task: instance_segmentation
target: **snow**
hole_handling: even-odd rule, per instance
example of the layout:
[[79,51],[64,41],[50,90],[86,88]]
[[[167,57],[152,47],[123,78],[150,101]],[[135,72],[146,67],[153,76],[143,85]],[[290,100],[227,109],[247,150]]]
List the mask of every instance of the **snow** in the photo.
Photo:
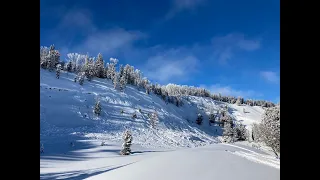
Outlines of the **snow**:
[[[136,87],[128,85],[124,92],[120,92],[114,89],[110,80],[94,78],[91,82],[85,81],[82,86],[74,82],[74,74],[61,72],[60,79],[56,79],[55,73],[40,69],[40,141],[44,146],[44,153],[40,155],[40,179],[132,179],[210,179],[214,178],[229,179],[233,178],[248,179],[279,179],[280,160],[275,159],[271,153],[267,154],[262,151],[250,147],[246,144],[229,145],[218,143],[223,130],[217,126],[208,126],[208,108],[217,110],[227,103],[215,101],[209,98],[189,96],[183,99],[184,104],[181,108],[171,104],[167,104],[160,98],[152,93],[148,95],[143,90],[139,91]],[[249,131],[253,122],[259,123],[264,110],[260,107],[240,106],[233,104],[229,105],[229,111],[236,120],[246,125]],[[119,156],[122,142],[122,135],[125,129],[129,129],[133,136],[132,156]],[[151,128],[147,114],[155,111],[159,114],[159,121],[155,129]],[[93,112],[93,106],[98,98],[101,102],[102,112],[98,118]],[[198,113],[204,115],[203,123],[200,127],[195,122]],[[132,120],[131,116],[134,111],[138,117]],[[106,142],[106,146],[100,146],[102,141]],[[123,115],[119,112],[124,109]],[[142,114],[137,110],[141,108]],[[246,113],[242,112],[245,107]],[[69,145],[73,142],[74,146]]]

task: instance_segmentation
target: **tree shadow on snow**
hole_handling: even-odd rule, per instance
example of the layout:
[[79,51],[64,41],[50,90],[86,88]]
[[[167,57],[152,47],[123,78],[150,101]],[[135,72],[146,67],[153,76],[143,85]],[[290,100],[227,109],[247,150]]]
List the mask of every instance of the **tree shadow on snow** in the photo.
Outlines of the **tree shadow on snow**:
[[121,168],[129,165],[135,163],[134,161],[133,163],[131,163],[123,165],[110,168],[110,166],[95,169],[87,170],[74,171],[58,173],[46,173],[40,174],[40,179],[45,180],[66,179],[64,180],[81,180],[87,178],[103,173]]

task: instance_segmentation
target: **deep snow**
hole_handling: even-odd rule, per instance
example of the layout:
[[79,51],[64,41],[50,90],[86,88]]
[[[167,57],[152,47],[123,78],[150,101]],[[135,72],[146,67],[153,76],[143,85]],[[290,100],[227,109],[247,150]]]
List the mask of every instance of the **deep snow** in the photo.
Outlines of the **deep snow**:
[[[45,147],[44,154],[40,154],[40,179],[82,179],[86,178],[103,179],[158,179],[211,179],[215,177],[225,179],[240,177],[252,179],[279,179],[279,170],[280,162],[273,157],[261,151],[249,147],[245,144],[239,144],[235,147],[218,143],[222,130],[219,126],[209,126],[208,118],[205,114],[209,108],[219,109],[227,103],[215,101],[209,98],[195,97],[189,96],[184,101],[184,106],[178,107],[172,104],[167,104],[160,98],[154,94],[147,95],[143,90],[139,91],[135,86],[127,86],[125,93],[114,90],[110,81],[103,79],[95,79],[91,82],[85,81],[83,86],[73,82],[74,74],[66,73],[61,73],[60,79],[55,79],[55,73],[40,69],[40,141]],[[259,122],[264,111],[261,107],[239,106],[233,104],[229,106],[229,111],[238,122],[243,122],[250,131],[252,122]],[[119,156],[122,140],[122,135],[125,129],[129,129],[133,135],[133,154],[125,157]],[[151,129],[146,113],[156,110],[159,116],[159,123],[156,129]],[[99,118],[93,114],[93,109],[96,99],[101,100],[102,114]],[[204,117],[203,125],[199,126],[194,122],[198,113],[202,113]],[[131,116],[133,112],[137,112],[138,118],[132,120]],[[107,146],[100,146],[102,141],[107,142]],[[74,142],[75,146],[70,146],[70,142]],[[124,109],[123,115],[119,112]],[[142,114],[137,110],[141,108]]]

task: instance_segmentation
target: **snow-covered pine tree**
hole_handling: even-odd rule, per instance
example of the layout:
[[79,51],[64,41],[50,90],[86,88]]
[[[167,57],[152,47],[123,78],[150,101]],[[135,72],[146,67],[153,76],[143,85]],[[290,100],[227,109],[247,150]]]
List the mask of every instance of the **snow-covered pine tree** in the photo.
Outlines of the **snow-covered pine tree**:
[[119,73],[115,72],[114,76],[113,77],[113,81],[114,89],[117,89],[119,86]]
[[51,45],[49,51],[47,64],[47,68],[51,71],[55,69],[57,64],[60,62],[60,54],[58,50],[55,50],[55,46],[53,45]]
[[236,135],[237,140],[242,141],[248,140],[247,139],[248,135],[247,130],[243,124],[239,124],[234,127]]
[[95,76],[99,78],[104,78],[104,61],[101,53],[99,53],[97,57],[97,59],[94,64],[94,66]]
[[121,68],[120,69],[120,73],[121,75],[119,83],[119,87],[122,92],[125,88],[127,83],[127,74],[123,67]]
[[107,74],[107,78],[112,80],[113,83],[116,73],[116,66],[118,62],[118,59],[114,58],[110,58],[110,62],[107,67],[107,72],[108,70]]
[[201,125],[203,120],[203,117],[199,112],[197,116],[196,123],[199,125]]
[[241,104],[241,98],[239,96],[236,101],[236,103],[239,107]]
[[95,105],[94,109],[94,113],[99,116],[101,113],[102,108],[101,107],[100,101],[98,100]]
[[280,106],[274,106],[276,107],[267,108],[264,115],[263,115],[260,128],[262,136],[262,140],[264,141],[267,146],[271,147],[275,154],[278,156],[278,153],[280,153]]
[[223,136],[225,137],[223,137],[226,142],[234,142],[236,137],[236,134],[234,128],[231,127],[233,126],[229,123],[225,123],[223,130]]
[[126,130],[123,136],[124,144],[123,142],[122,148],[123,148],[120,152],[121,155],[127,155],[131,154],[131,148],[130,148],[132,144],[132,140],[133,140],[132,136],[129,130]]
[[215,123],[215,117],[214,113],[211,112],[209,115],[209,122],[211,123]]
[[65,64],[65,70],[68,72],[72,72],[72,64],[70,60],[69,62]]
[[[85,77],[85,73],[84,72],[80,72],[78,76],[79,84],[82,85],[83,85]],[[75,81],[76,81],[76,80],[75,79]]]
[[94,63],[94,59],[92,58],[87,57],[86,60],[86,61],[85,65],[83,69],[84,69],[85,75],[88,80],[88,81],[92,81],[91,80],[95,75]]
[[59,63],[56,67],[56,77],[58,80],[60,76],[61,66]]
[[156,111],[155,110],[152,114],[151,112],[150,119],[150,123],[152,128],[155,128],[157,123],[158,123],[159,119],[158,120],[158,115]]
[[256,142],[260,142],[262,139],[260,138],[262,138],[260,126],[259,124],[253,123],[252,126],[252,140]]
[[231,126],[233,126],[232,117],[229,115],[228,115],[227,111],[223,110],[221,111],[220,120],[223,126],[227,123],[231,124]]

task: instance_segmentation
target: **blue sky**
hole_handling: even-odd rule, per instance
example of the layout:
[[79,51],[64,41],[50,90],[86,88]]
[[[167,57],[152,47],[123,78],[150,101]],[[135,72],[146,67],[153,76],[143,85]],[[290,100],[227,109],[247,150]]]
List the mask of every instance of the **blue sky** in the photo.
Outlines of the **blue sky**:
[[278,102],[280,97],[280,4],[279,0],[191,0],[163,0],[159,1],[139,0],[95,0],[91,1],[85,0],[40,0],[40,42],[43,47],[52,44],[64,55],[69,52],[88,53],[95,57],[100,51],[106,61],[111,57],[118,58],[121,64],[130,64],[141,70],[151,81],[163,84],[172,83],[205,87],[214,93],[220,92],[224,95],[242,96],[246,98],[261,99]]

